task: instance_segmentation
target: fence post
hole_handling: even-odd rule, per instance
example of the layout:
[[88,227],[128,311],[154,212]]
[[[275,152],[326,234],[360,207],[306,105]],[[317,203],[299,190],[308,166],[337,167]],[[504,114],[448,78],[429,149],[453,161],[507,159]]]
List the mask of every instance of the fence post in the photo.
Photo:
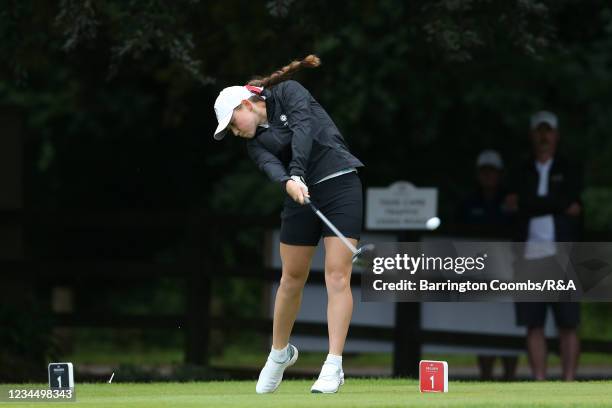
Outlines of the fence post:
[[209,362],[210,308],[211,289],[210,270],[212,264],[205,240],[207,235],[202,224],[198,222],[190,227],[195,229],[188,238],[186,260],[187,273],[185,281],[186,289],[186,309],[185,314],[187,330],[185,341],[185,363],[203,366],[207,366]]
[[412,302],[398,302],[396,305],[396,311],[394,337],[393,372],[393,376],[398,377],[418,377],[418,365],[421,358],[421,347],[422,345],[420,331],[420,303]]
[[[421,358],[421,348],[422,344],[421,333],[421,304],[417,302],[397,302],[396,306],[394,339],[393,370],[393,376],[398,377],[418,377],[419,373],[418,365]],[[403,231],[397,235],[400,242],[420,242],[420,233],[416,231]]]

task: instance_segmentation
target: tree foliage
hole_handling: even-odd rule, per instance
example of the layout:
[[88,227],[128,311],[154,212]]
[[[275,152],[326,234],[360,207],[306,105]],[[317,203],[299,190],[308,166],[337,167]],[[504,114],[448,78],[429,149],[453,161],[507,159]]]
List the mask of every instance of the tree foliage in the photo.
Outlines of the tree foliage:
[[[0,14],[0,32],[6,40],[0,46],[3,62],[0,95],[3,104],[21,107],[30,137],[29,154],[32,165],[30,202],[44,206],[85,206],[153,208],[202,206],[212,211],[270,213],[279,209],[281,193],[258,172],[246,157],[243,144],[234,139],[214,144],[209,136],[216,122],[211,107],[219,88],[242,82],[256,74],[266,74],[293,59],[314,52],[322,57],[323,67],[298,76],[329,111],[355,152],[367,165],[364,175],[366,183],[380,185],[399,179],[440,186],[447,209],[471,184],[474,157],[482,147],[499,148],[510,163],[528,149],[525,136],[528,116],[534,109],[552,108],[561,116],[564,148],[578,159],[588,159],[589,183],[603,185],[609,183],[612,146],[607,135],[610,100],[611,11],[599,2],[532,0],[446,0],[405,2],[398,0],[342,2],[292,0],[245,2],[235,0],[222,2],[150,0],[9,1]],[[248,210],[239,204],[255,196]]]

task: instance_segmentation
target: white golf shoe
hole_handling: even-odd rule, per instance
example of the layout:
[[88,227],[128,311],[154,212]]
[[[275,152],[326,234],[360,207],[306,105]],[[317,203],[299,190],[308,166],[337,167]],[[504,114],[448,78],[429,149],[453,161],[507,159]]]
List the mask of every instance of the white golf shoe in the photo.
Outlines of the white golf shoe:
[[341,367],[331,363],[325,362],[322,367],[319,377],[311,388],[311,393],[336,393],[340,386],[344,384],[344,373]]
[[296,347],[290,344],[289,344],[287,361],[283,363],[277,363],[269,357],[268,358],[265,365],[260,373],[256,387],[256,391],[258,394],[271,393],[275,391],[282,381],[284,370],[288,367],[292,366],[296,361],[298,357],[298,351]]

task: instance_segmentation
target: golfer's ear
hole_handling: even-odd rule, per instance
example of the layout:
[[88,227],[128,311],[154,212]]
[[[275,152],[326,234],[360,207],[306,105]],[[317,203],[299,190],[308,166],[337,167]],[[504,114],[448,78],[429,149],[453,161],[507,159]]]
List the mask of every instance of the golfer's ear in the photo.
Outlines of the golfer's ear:
[[253,106],[252,102],[247,99],[245,99],[241,101],[241,105],[245,108],[249,110],[252,110],[253,108]]

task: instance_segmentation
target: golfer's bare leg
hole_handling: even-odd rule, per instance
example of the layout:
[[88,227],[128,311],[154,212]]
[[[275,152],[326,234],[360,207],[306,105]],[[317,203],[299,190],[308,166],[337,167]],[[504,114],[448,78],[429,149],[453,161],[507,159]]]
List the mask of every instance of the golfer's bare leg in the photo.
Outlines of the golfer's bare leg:
[[562,366],[562,376],[565,381],[574,381],[576,374],[580,345],[576,330],[574,329],[559,329],[560,350]]
[[279,350],[285,347],[288,343],[289,339],[301,302],[303,288],[308,276],[311,260],[316,247],[312,246],[301,246],[289,245],[280,243],[280,253],[282,264],[282,275],[279,287],[276,294],[274,310],[273,333],[273,348]]
[[[325,262],[325,278],[328,296],[327,318],[328,322],[329,344],[329,354],[342,355],[353,309],[353,300],[350,285],[350,281],[352,269],[352,252],[336,237],[325,237],[324,240],[326,253]],[[355,245],[357,245],[357,240],[353,239],[348,239]]]
[[527,335],[527,344],[529,360],[533,376],[537,380],[546,380],[546,369],[547,349],[544,328],[536,327],[538,328],[528,328]]

